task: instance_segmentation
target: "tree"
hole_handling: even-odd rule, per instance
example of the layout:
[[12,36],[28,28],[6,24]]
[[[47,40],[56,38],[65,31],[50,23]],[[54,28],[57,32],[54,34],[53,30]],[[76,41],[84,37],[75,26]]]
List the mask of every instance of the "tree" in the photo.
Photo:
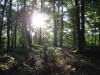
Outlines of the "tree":
[[57,1],[53,0],[53,6],[54,18],[54,41],[53,45],[55,46],[59,46],[57,44],[57,27],[56,22],[55,9],[55,2]]
[[9,10],[7,22],[7,50],[9,53],[10,49],[10,28],[11,20],[11,16],[12,4],[12,0],[10,0],[9,6]]
[[78,0],[75,0],[76,12],[76,20],[77,30],[78,36],[77,34],[78,40],[78,52],[82,53],[81,52],[81,37],[80,33],[81,35],[80,30],[80,22],[79,9],[79,5]]
[[81,43],[81,49],[83,49],[85,45],[85,41],[84,30],[85,32],[84,26],[85,22],[84,19],[85,21],[84,10],[84,1],[86,0],[81,0],[81,35],[82,33],[81,37],[81,41],[82,45]]
[[63,32],[64,28],[63,19],[63,0],[62,1],[62,8],[61,21],[61,27],[60,40],[60,45],[62,48],[63,44],[62,46],[63,40]]
[[1,44],[2,38],[1,40],[2,34],[3,22],[4,17],[4,13],[6,5],[6,2],[9,0],[5,0],[2,12],[1,24],[0,27],[0,47],[1,49]]
[[25,26],[23,26],[25,30],[26,36],[28,41],[29,47],[31,46],[32,42],[32,40],[29,33],[27,29],[26,16],[27,15],[26,12],[26,0],[24,0],[24,7],[23,14],[24,12],[23,19],[23,25]]

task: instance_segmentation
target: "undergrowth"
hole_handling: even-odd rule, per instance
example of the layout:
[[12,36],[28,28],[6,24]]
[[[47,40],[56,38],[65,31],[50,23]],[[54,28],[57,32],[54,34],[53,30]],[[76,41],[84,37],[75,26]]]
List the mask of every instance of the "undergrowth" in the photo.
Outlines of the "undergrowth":
[[[19,48],[13,49],[15,50],[9,53],[5,53],[4,55],[0,56],[0,70],[1,75],[10,75],[8,74],[13,75],[90,75],[91,74],[95,75],[99,75],[100,73],[99,74],[99,69],[97,65],[98,64],[99,66],[99,63],[95,62],[99,60],[99,57],[97,60],[97,54],[94,54],[94,58],[92,53],[92,56],[89,56],[89,54],[86,56],[79,54],[74,53],[77,51],[70,50],[66,48],[62,48],[64,49],[58,47],[42,46],[35,46],[37,47],[33,47],[29,49]],[[94,70],[94,72],[93,72],[90,70]],[[2,71],[4,74],[1,73]],[[95,58],[96,56],[96,60]]]

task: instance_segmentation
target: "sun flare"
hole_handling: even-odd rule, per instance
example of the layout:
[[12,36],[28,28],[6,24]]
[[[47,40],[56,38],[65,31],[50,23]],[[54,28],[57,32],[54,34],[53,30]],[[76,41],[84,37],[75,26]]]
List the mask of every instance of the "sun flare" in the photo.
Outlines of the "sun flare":
[[37,27],[41,27],[39,26],[43,27],[44,26],[44,22],[43,17],[41,13],[37,13],[33,15],[32,18],[32,25]]

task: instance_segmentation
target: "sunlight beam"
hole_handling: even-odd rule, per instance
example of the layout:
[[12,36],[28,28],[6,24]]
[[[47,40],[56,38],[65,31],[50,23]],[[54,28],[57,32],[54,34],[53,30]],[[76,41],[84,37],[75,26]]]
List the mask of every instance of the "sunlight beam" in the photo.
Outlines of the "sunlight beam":
[[33,15],[32,18],[32,25],[36,27],[41,27],[39,26],[43,27],[44,26],[44,22],[43,17],[41,13],[37,13]]

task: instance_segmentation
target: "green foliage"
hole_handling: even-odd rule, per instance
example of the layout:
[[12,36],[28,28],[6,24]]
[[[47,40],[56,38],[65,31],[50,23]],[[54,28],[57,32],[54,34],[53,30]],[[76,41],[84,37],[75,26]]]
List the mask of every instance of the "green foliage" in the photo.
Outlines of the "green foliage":
[[16,65],[18,62],[14,59],[16,58],[9,56],[11,55],[5,54],[4,56],[0,58],[0,69],[3,70],[7,70],[12,67]]
[[57,58],[60,57],[61,57],[60,49],[61,50],[60,48],[56,48],[50,47],[45,46],[44,48],[40,48],[40,49],[36,51],[39,53],[40,57],[39,61],[38,61],[36,66],[36,70],[39,72],[43,71],[44,72],[48,72],[48,68],[49,69],[53,68],[49,66],[51,65],[49,64],[54,64],[55,63]]
[[6,37],[2,37],[1,40],[1,44],[0,49],[4,49],[2,50],[6,49]]

